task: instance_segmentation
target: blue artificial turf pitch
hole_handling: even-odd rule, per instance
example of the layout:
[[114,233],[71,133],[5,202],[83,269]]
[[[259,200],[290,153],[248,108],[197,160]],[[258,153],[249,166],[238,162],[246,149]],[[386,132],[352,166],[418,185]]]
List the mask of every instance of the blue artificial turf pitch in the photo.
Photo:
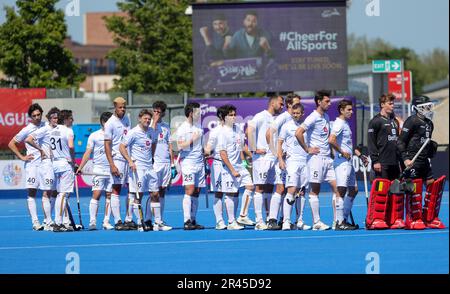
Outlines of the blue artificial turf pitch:
[[[167,232],[107,231],[82,231],[69,233],[37,232],[31,230],[31,223],[26,207],[25,197],[19,198],[25,191],[15,191],[12,198],[0,191],[0,273],[65,273],[73,251],[79,256],[80,273],[208,273],[223,274],[230,273],[255,274],[274,273],[278,274],[297,273],[345,273],[364,274],[377,256],[379,273],[449,273],[449,229],[439,230],[410,231],[402,230],[368,231],[364,229],[350,232],[322,231],[256,231],[249,227],[242,231],[218,231],[214,229],[215,221],[212,208],[213,196],[209,196],[209,208],[206,208],[204,194],[201,195],[197,221],[207,227],[203,231],[183,231],[182,196],[179,189],[166,196],[165,221],[175,229]],[[356,221],[363,228],[366,209],[364,193],[360,193],[354,203],[353,214]],[[321,194],[321,216],[323,221],[330,225],[332,216],[331,193]],[[83,188],[81,200],[82,218],[85,227],[89,222],[89,211],[90,191]],[[447,190],[442,200],[440,215],[445,224],[449,225],[449,195]],[[104,198],[101,199],[97,224],[100,229],[103,216]],[[71,205],[75,220],[78,221],[76,200],[72,195]],[[304,220],[311,225],[311,213],[307,202]],[[39,193],[38,202],[38,212],[42,222],[42,209]],[[124,211],[126,197],[122,195],[122,216]],[[253,209],[249,214],[253,219]]]

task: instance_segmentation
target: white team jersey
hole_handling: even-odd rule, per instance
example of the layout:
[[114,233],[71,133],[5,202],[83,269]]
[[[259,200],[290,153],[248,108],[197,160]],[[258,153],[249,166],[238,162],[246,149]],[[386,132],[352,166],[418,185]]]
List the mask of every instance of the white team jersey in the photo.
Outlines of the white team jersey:
[[343,120],[338,117],[334,122],[333,125],[331,133],[335,135],[337,139],[337,143],[340,147],[342,151],[352,154],[353,149],[352,138],[352,132],[350,127],[347,121]]
[[[308,155],[304,149],[300,145],[295,135],[296,131],[300,125],[300,122],[296,122],[292,120],[283,125],[280,132],[279,139],[283,141],[287,155],[287,160],[306,160]],[[305,133],[304,135],[305,139],[306,139]]]
[[42,148],[47,157],[48,158],[52,158],[51,144],[51,140],[50,133],[54,128],[48,124],[47,124],[43,127],[38,129],[33,133],[31,134],[33,138],[37,141],[38,145]]
[[330,156],[330,149],[328,141],[330,130],[329,116],[325,112],[322,117],[315,109],[305,120],[300,126],[306,131],[307,135],[307,139],[306,144],[310,147],[319,147],[320,151],[319,155]]
[[56,127],[50,130],[49,139],[50,137],[50,146],[53,160],[64,159],[71,163],[71,158],[70,149],[68,144],[69,140],[74,138],[73,130],[63,125],[57,125]]
[[217,151],[220,155],[220,151],[226,151],[229,160],[232,166],[237,166],[241,164],[242,160],[240,155],[242,150],[243,150],[243,146],[245,139],[244,133],[240,129],[236,124],[232,128],[228,126],[223,126],[221,132],[218,137]]
[[94,166],[98,166],[107,169],[109,169],[109,163],[106,157],[104,146],[104,131],[105,130],[101,129],[96,131],[91,134],[90,135],[87,142],[86,148],[94,150],[93,151],[93,162]]
[[112,144],[112,155],[113,159],[125,160],[121,154],[119,150],[120,143],[122,142],[124,136],[126,135],[130,128],[130,122],[126,114],[120,120],[116,115],[112,115],[105,124],[105,128],[104,133],[105,140],[111,140]]
[[[40,122],[42,123],[38,126],[34,125],[35,124],[30,123],[25,127],[21,129],[18,134],[14,137],[14,140],[19,143],[24,142],[28,136],[34,132],[38,129],[45,126],[45,122]],[[34,164],[34,163],[38,163],[41,161],[40,158],[40,151],[28,144],[25,144],[26,150],[26,154],[31,156],[32,154],[33,158],[29,163]]]
[[177,133],[177,141],[191,141],[194,133],[196,133],[201,137],[190,146],[185,147],[184,149],[179,149],[181,150],[180,155],[180,159],[195,164],[203,163],[204,158],[202,149],[203,145],[203,132],[202,128],[198,126],[192,125],[188,121],[184,121],[178,129],[176,135]]
[[[267,153],[263,156],[265,159],[274,160],[277,158],[273,155],[269,148],[266,138],[266,133],[268,128],[273,124],[274,120],[274,116],[264,109],[264,111],[257,113],[249,123],[255,128],[256,138],[256,149],[261,149],[266,151]],[[261,157],[261,155],[255,153],[253,156],[253,161]]]
[[221,160],[220,153],[218,149],[217,151],[218,138],[223,129],[223,126],[219,124],[209,132],[208,144],[207,142],[207,144],[211,146],[213,153],[213,158],[217,160]]
[[128,148],[130,157],[134,160],[136,164],[140,169],[143,168],[152,168],[152,144],[156,144],[156,140],[155,136],[154,129],[149,127],[147,131],[145,131],[138,125],[130,130],[124,138],[122,143]]
[[154,158],[155,163],[170,163],[169,143],[170,144],[172,144],[171,137],[170,127],[167,123],[163,122],[157,124],[155,132],[155,135],[157,139],[157,143]]
[[[292,116],[289,114],[290,113],[286,111],[281,114],[277,116],[274,120],[273,127],[276,131],[272,138],[274,143],[277,149],[277,147],[278,139],[281,132],[281,128],[288,122],[292,120]],[[285,149],[285,145],[283,143],[283,150]]]

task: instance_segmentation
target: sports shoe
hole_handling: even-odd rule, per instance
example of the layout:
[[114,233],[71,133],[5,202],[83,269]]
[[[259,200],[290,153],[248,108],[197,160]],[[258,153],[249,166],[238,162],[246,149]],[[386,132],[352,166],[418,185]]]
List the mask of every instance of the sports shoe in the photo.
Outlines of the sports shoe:
[[163,222],[159,223],[155,223],[155,225],[153,227],[153,231],[167,231],[172,230],[172,227],[167,225]]
[[255,226],[255,230],[267,230],[268,227],[267,227],[266,223],[262,220],[258,222]]
[[137,230],[138,226],[133,220],[131,221],[125,221],[124,226],[128,227],[129,230]]
[[404,229],[405,227],[405,221],[404,223],[403,219],[396,219],[394,223],[390,226],[390,229]]
[[114,229],[114,225],[113,227],[109,222],[104,222],[102,226],[104,230],[112,230]]
[[292,225],[289,220],[287,220],[283,222],[282,226],[282,230],[292,230]]
[[333,220],[331,228],[333,229],[331,230],[335,230],[336,228],[336,224],[338,223],[334,220]]
[[45,223],[44,227],[44,231],[53,231],[54,228],[56,224],[52,221],[49,223]]
[[97,230],[96,223],[90,223],[89,226],[88,230],[91,231]]
[[53,232],[67,232],[67,228],[64,225],[60,224],[61,225],[55,224],[55,226],[53,228]]
[[297,229],[300,230],[310,230],[311,228],[312,227],[306,224],[301,220],[298,220],[297,224],[296,225]]
[[227,229],[227,227],[224,222],[225,221],[221,220],[220,221],[216,223],[215,229],[218,230],[223,230]]
[[114,229],[117,231],[125,231],[129,230],[129,228],[123,224],[121,220],[120,220],[115,224]]
[[334,229],[338,231],[347,230],[357,230],[357,227],[352,225],[348,223],[344,220],[339,224],[335,226],[337,227]]
[[427,228],[436,229],[445,229],[446,227],[444,223],[437,217],[435,217],[431,223],[425,223]]
[[151,220],[148,220],[144,222],[144,226],[150,231],[154,230],[153,229],[153,225]]
[[42,231],[44,228],[43,224],[42,226],[39,221],[34,221],[33,224],[32,229],[36,231]]
[[68,224],[63,224],[67,230],[67,232],[71,232],[75,231],[74,227],[72,225]]
[[147,227],[146,227],[141,224],[139,224],[138,226],[137,224],[137,229],[135,229],[139,232],[145,232],[149,231]]
[[243,225],[251,226],[255,226],[255,222],[254,222],[247,216],[239,216],[236,221],[237,221],[238,224]]
[[227,229],[228,230],[241,230],[245,228],[245,227],[237,223],[236,220],[234,221],[233,222],[228,224]]
[[281,230],[281,226],[279,226],[276,219],[270,219],[268,224],[267,226],[267,230]]
[[203,230],[204,228],[204,226],[196,223],[196,220],[193,220],[192,223],[194,225],[196,230]]
[[324,230],[329,230],[330,228],[331,227],[325,224],[319,220],[318,222],[314,223],[312,230],[316,231],[317,230],[323,231]]
[[196,228],[195,226],[190,219],[188,220],[184,223],[184,225],[183,229],[186,230],[195,230]]

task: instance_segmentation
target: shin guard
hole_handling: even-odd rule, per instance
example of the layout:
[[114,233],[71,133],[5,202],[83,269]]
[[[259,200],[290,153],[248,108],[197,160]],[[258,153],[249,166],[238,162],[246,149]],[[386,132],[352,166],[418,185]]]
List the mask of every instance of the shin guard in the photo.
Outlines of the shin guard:
[[386,214],[387,210],[388,200],[389,187],[391,182],[386,179],[375,179],[372,184],[366,219],[366,229],[370,230],[379,229],[386,229],[389,227],[386,223]]
[[387,225],[392,229],[402,229],[405,227],[404,218],[404,212],[405,194],[401,193],[403,194],[391,194],[390,193],[387,207],[386,220]]
[[425,224],[422,220],[422,192],[423,182],[421,178],[413,180],[414,187],[414,191],[411,193],[406,193],[406,202],[405,200],[406,216],[405,229],[414,230],[422,230],[426,228]]
[[439,215],[442,194],[445,186],[446,176],[442,176],[432,184],[427,187],[424,206],[423,211],[423,220],[428,228],[443,229],[446,227],[438,217]]

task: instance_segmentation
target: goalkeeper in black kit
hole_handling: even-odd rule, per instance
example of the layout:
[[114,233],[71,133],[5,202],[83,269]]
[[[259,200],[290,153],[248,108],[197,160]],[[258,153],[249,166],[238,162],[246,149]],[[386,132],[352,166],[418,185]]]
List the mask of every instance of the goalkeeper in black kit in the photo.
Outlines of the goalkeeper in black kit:
[[[398,140],[397,145],[404,163],[407,168],[404,173],[405,178],[410,179],[414,182],[414,191],[411,195],[407,195],[406,208],[406,229],[422,229],[426,227],[433,228],[446,228],[438,217],[442,193],[445,183],[445,175],[436,180],[434,179],[430,162],[437,150],[437,144],[434,140],[429,142],[418,156],[413,163],[412,160],[427,139],[431,139],[434,128],[432,120],[433,116],[433,103],[428,96],[421,96],[414,98],[412,107],[414,114],[407,118],[404,124]],[[426,187],[425,205],[422,211],[422,189],[424,183]]]

